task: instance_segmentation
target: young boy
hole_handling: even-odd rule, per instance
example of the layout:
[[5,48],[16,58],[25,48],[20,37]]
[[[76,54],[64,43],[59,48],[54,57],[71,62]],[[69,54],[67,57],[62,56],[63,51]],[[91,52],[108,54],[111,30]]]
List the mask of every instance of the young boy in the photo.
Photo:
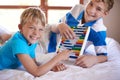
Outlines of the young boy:
[[62,60],[66,60],[68,58],[69,54],[71,51],[66,50],[58,54],[54,57],[48,62],[44,64],[39,66],[36,64],[35,57],[35,50],[37,43],[37,42],[41,37],[45,27],[45,17],[43,12],[38,8],[32,7],[27,9],[22,13],[20,23],[18,26],[20,31],[16,32],[0,49],[0,70],[7,69],[14,69],[20,67],[22,64],[26,70],[30,73],[35,76],[40,76],[46,73],[54,67],[55,67],[56,64]]
[[[95,48],[96,55],[85,55],[79,56],[76,60],[75,64],[82,67],[87,68],[92,66],[98,63],[101,63],[107,61],[107,49],[105,40],[106,38],[106,28],[104,24],[103,23],[103,17],[104,17],[108,14],[110,10],[113,6],[114,2],[113,0],[90,0],[90,1],[86,7],[84,7],[84,6],[80,4],[75,6],[76,7],[73,7],[71,11],[66,14],[64,18],[61,19],[61,23],[59,23],[56,27],[52,27],[54,31],[55,32],[59,33],[64,37],[67,39],[71,39],[75,38],[75,35],[72,30],[69,26],[75,27],[78,26],[89,26],[91,27],[90,32],[88,39],[88,41],[86,47],[87,47],[91,44],[93,44]],[[90,53],[88,52],[83,52],[86,53]]]

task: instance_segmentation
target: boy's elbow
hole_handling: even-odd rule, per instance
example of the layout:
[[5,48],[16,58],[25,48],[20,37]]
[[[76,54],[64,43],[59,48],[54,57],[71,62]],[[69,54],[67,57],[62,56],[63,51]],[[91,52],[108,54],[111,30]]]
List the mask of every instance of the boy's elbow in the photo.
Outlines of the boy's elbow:
[[31,72],[31,74],[35,77],[39,77],[45,74],[46,72],[44,70],[40,69],[36,69],[36,70]]
[[44,74],[37,73],[33,73],[35,74],[31,74],[35,77],[39,77],[43,75]]

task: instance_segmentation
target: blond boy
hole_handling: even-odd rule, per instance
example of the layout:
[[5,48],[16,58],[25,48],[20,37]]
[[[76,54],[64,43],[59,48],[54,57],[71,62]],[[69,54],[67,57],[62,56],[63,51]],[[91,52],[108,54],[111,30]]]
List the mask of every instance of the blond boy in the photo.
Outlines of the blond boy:
[[53,68],[57,64],[62,60],[66,60],[68,58],[70,51],[66,50],[58,54],[49,61],[46,63],[42,65],[37,65],[35,59],[35,49],[38,41],[41,37],[45,27],[45,16],[43,12],[40,8],[33,7],[25,9],[20,18],[20,24],[18,25],[19,29],[19,31],[14,34],[0,49],[0,70],[7,69],[15,69],[23,65],[26,70],[30,73],[35,76],[40,76],[46,73]]

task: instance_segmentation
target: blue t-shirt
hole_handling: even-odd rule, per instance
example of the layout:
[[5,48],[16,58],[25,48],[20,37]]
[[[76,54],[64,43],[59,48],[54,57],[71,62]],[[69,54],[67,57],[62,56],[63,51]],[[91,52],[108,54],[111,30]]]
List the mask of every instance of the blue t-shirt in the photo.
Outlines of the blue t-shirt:
[[31,58],[35,58],[35,49],[37,44],[36,43],[34,44],[28,45],[28,43],[26,39],[24,37],[20,32],[16,32],[13,36],[13,37],[10,38],[0,49],[0,69],[13,69],[18,67],[22,65],[21,64],[19,60],[16,55],[19,54],[28,54]]

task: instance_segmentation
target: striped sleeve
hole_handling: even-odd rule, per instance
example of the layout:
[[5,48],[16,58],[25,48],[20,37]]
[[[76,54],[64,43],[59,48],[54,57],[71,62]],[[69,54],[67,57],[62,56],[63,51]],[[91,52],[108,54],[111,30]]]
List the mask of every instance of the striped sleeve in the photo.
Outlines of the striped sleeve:
[[[107,47],[105,39],[106,39],[106,28],[103,24],[102,26],[102,23],[98,22],[100,23],[97,23],[90,29],[90,35],[89,33],[88,41],[92,42],[95,47],[96,54],[97,56],[102,55],[108,56],[107,55]],[[98,26],[95,25],[97,24]]]

